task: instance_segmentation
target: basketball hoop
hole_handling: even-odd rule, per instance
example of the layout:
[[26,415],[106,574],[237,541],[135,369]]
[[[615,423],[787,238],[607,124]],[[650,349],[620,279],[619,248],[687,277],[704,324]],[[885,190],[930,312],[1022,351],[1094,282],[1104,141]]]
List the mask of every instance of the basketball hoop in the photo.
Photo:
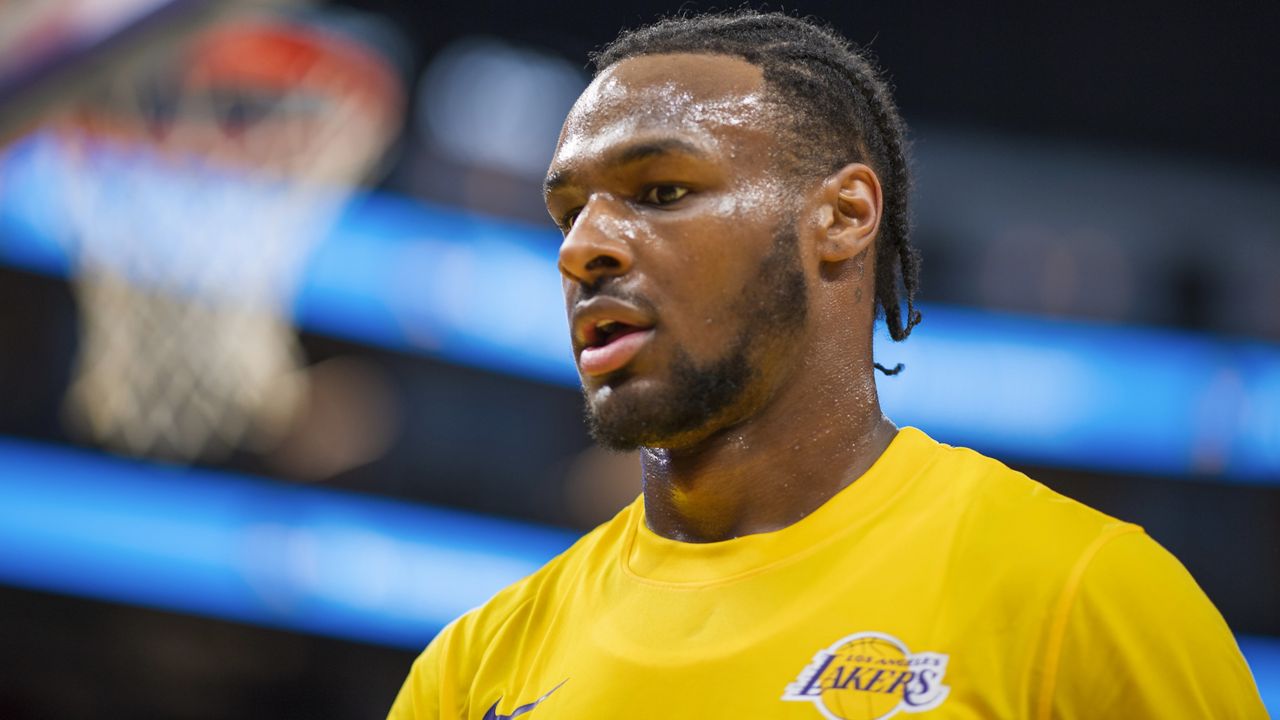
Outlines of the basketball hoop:
[[56,160],[62,169],[69,220],[74,229],[75,286],[83,321],[76,376],[68,397],[69,418],[95,441],[120,452],[184,461],[216,458],[253,440],[269,440],[288,426],[303,396],[301,354],[289,318],[297,278],[313,244],[331,224],[356,183],[369,175],[397,130],[402,102],[398,79],[383,58],[351,39],[280,18],[255,18],[227,22],[200,33],[174,57],[156,57],[68,113],[59,126]]

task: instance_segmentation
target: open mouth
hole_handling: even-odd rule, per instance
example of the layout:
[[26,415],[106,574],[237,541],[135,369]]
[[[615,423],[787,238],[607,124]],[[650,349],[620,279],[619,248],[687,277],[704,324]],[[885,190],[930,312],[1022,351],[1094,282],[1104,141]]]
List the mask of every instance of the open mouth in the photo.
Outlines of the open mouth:
[[585,347],[590,348],[602,348],[627,335],[645,331],[651,328],[627,324],[621,321],[611,320],[606,320],[588,328]]
[[625,322],[614,320],[603,320],[586,328],[583,334],[584,345],[578,357],[579,366],[584,375],[599,376],[619,370],[631,362],[653,335],[654,330],[652,326],[633,325]]

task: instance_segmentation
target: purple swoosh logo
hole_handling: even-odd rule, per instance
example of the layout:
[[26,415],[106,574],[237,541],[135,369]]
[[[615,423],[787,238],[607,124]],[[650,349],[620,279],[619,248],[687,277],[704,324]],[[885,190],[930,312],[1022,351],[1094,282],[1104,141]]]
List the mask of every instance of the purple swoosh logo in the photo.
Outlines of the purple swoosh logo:
[[491,706],[484,716],[482,720],[508,720],[527,713],[532,710],[563,685],[568,679],[566,678],[542,696],[530,703],[520,706],[515,709],[508,715],[501,715],[497,713],[497,706],[501,701],[501,697]]

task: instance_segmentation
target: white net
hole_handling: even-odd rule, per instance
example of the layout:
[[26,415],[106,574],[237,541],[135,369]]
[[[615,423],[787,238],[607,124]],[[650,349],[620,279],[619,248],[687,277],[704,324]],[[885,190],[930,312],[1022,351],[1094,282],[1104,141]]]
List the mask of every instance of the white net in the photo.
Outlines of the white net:
[[[167,84],[157,99],[154,87],[133,81],[111,91],[109,123],[65,133],[50,151],[50,162],[59,169],[74,246],[75,282],[81,315],[81,343],[68,409],[76,427],[98,442],[121,452],[184,461],[216,458],[248,443],[267,444],[284,430],[306,396],[300,350],[290,319],[298,277],[314,244],[331,225],[353,184],[381,154],[389,135],[388,120],[364,98],[344,94],[330,82],[322,92],[304,76],[286,88],[229,93],[226,85]],[[122,106],[136,123],[164,123],[117,133]]]
[[291,416],[300,397],[299,352],[289,317],[297,277],[309,250],[328,223],[339,198],[323,198],[289,186],[213,171],[194,162],[180,163],[139,150],[98,146],[75,166],[81,177],[68,185],[69,220],[77,230],[76,271],[82,330],[79,363],[70,398],[74,414],[96,440],[130,453],[181,459],[217,456],[240,445],[252,430],[269,439]]

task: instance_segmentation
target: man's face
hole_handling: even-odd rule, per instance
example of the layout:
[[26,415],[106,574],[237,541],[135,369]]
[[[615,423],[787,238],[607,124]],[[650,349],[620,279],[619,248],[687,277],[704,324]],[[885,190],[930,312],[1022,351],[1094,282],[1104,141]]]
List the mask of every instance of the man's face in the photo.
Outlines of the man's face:
[[547,178],[547,208],[566,233],[559,257],[573,342],[593,434],[604,445],[616,448],[688,446],[750,417],[771,399],[793,365],[791,348],[804,333],[807,299],[796,225],[797,200],[779,161],[776,107],[766,100],[763,76],[758,67],[729,56],[680,54],[637,57],[618,63],[601,74],[581,96],[568,117]]

